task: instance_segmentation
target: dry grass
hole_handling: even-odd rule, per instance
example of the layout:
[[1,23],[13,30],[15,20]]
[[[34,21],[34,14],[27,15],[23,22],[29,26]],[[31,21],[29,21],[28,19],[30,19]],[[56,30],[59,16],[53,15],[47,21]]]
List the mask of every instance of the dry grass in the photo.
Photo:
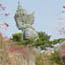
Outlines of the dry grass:
[[63,62],[58,61],[60,62],[58,63],[54,62],[56,61],[51,60],[51,55],[43,54],[37,59],[37,61],[36,65],[64,65]]

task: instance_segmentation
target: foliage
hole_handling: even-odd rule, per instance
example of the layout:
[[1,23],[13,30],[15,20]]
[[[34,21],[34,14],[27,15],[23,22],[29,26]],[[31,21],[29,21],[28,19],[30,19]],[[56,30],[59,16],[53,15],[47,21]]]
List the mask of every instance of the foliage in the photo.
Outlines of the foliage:
[[36,40],[35,45],[36,47],[40,47],[42,49],[46,49],[46,47],[52,47],[52,42],[50,40],[50,36],[43,32],[39,32],[38,35],[39,35],[39,39]]
[[41,55],[39,55],[38,57],[37,55],[36,61],[36,65],[43,65],[43,63]]
[[51,36],[47,34],[44,32],[38,32],[39,39],[35,40],[31,39],[27,40],[22,40],[22,34],[20,33],[16,33],[12,35],[13,38],[11,39],[17,41],[17,44],[20,45],[26,45],[35,46],[37,49],[38,47],[42,49],[47,49],[45,48],[49,47],[53,48],[53,45],[59,43],[60,41],[64,41],[65,39],[56,39],[52,41],[50,41]]
[[20,33],[14,33],[16,34],[12,34],[12,40],[17,41],[21,41],[22,34]]
[[31,39],[27,40],[21,40],[22,35],[20,34],[22,33],[17,33],[12,35],[13,38],[12,39],[19,42],[16,43],[19,45],[29,45],[37,47],[41,47],[39,48],[44,49],[47,47],[52,47],[52,44],[50,40],[50,36],[45,33],[41,32],[39,32],[38,35],[39,35],[39,39],[35,40]]
[[50,59],[51,61],[56,63],[57,64],[62,65],[63,63],[63,62],[58,55],[58,51],[53,51],[55,52],[51,54]]
[[48,35],[44,32],[38,32],[38,33],[40,40],[45,40],[49,41],[50,40],[50,36]]
[[60,38],[62,39],[55,39],[51,42],[54,44],[60,43],[64,41],[65,41],[65,38]]
[[17,45],[31,45],[31,47],[34,42],[32,39],[28,39],[30,40],[21,40],[17,42]]
[[42,57],[41,61],[44,63],[41,65],[64,65],[63,61],[59,58],[58,53],[59,52],[55,50],[54,53],[52,53],[49,55],[45,53],[41,54],[41,59]]

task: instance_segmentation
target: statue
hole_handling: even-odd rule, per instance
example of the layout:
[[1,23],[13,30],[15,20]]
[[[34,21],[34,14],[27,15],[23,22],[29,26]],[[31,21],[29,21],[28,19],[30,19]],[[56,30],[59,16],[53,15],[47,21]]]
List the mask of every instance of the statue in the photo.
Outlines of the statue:
[[26,10],[22,8],[21,4],[20,3],[19,1],[18,3],[18,8],[16,12],[15,17],[16,24],[19,30],[22,30],[23,34],[23,39],[31,39],[31,38],[36,40],[37,38],[38,40],[38,35],[36,31],[35,30],[32,25],[34,24],[34,13],[28,14]]

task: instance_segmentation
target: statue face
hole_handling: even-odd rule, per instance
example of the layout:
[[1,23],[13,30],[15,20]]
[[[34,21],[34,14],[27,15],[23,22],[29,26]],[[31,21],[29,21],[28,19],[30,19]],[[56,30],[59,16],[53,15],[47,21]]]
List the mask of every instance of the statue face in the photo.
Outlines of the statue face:
[[16,16],[17,21],[21,24],[23,24],[21,25],[25,24],[27,16],[23,13],[24,14],[20,14]]

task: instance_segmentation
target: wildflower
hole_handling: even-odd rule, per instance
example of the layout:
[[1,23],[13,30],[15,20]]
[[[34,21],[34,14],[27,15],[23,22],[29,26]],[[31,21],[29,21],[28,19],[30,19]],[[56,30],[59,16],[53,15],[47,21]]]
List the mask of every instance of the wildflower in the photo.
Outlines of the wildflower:
[[8,13],[5,13],[5,16],[8,16]]
[[2,7],[2,10],[5,10],[5,7]]
[[65,5],[63,7],[65,10]]
[[3,24],[6,25],[8,27],[10,26],[6,23]]

